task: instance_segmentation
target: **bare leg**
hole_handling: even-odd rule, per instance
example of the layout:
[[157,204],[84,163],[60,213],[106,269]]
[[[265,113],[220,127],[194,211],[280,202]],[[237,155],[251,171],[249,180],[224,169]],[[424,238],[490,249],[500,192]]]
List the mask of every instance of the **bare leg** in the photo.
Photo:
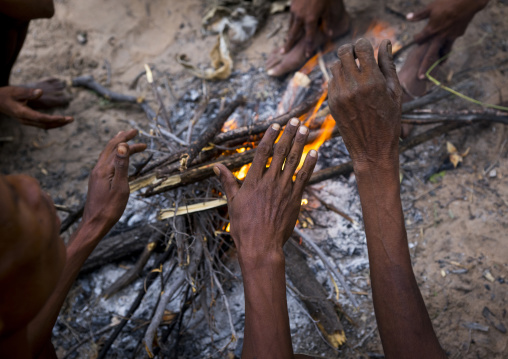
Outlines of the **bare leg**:
[[[298,42],[287,52],[282,54],[280,49],[275,49],[267,61],[265,66],[267,70],[268,75],[278,77],[300,68],[305,63],[308,58],[305,53],[305,39],[303,35]],[[315,38],[315,44],[313,51],[315,51],[326,42],[327,38],[335,39],[347,33],[350,28],[350,18],[344,8],[342,1],[335,1],[332,10],[328,16],[331,20],[323,19],[329,31],[326,35],[321,31],[317,31]]]

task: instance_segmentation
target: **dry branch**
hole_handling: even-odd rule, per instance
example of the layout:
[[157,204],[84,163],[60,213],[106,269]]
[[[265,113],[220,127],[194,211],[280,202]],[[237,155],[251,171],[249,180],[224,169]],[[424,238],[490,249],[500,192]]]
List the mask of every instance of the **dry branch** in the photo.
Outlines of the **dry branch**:
[[181,170],[187,169],[192,163],[202,149],[209,144],[209,143],[222,128],[224,124],[229,117],[235,110],[239,106],[245,104],[246,100],[242,97],[238,97],[227,105],[225,109],[218,114],[212,121],[202,136],[201,136],[195,141],[191,143],[189,147],[184,154],[180,157],[181,161]]
[[[320,324],[326,338],[336,348],[345,341],[345,335],[344,330],[333,304],[327,298],[326,292],[322,286],[316,279],[315,275],[309,267],[305,259],[291,240],[290,242],[284,246],[284,251],[286,258],[286,272],[289,278],[299,293],[303,295],[301,298],[305,306],[312,318]],[[308,298],[314,298],[310,301]]]
[[154,351],[153,344],[157,329],[162,321],[165,310],[170,300],[178,289],[182,286],[186,279],[186,275],[193,275],[196,271],[201,260],[203,249],[203,245],[202,238],[197,237],[195,241],[194,251],[191,258],[189,266],[185,268],[179,266],[172,275],[173,281],[168,282],[161,297],[153,318],[148,327],[143,339],[148,355],[152,357]]

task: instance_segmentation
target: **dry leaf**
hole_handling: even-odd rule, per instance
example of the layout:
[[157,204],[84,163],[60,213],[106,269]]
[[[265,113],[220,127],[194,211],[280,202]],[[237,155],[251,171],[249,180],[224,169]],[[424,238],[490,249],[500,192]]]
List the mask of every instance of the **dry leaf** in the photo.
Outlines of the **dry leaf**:
[[229,50],[229,41],[226,29],[218,37],[217,42],[210,54],[212,68],[209,68],[202,70],[191,64],[190,60],[185,54],[177,55],[176,61],[195,76],[207,80],[224,80],[230,77],[233,67],[233,62]]
[[455,169],[457,167],[459,163],[463,161],[463,158],[469,154],[470,148],[467,148],[467,150],[460,154],[459,153],[457,149],[451,142],[447,142],[446,144],[447,146],[447,150],[449,154],[449,158]]

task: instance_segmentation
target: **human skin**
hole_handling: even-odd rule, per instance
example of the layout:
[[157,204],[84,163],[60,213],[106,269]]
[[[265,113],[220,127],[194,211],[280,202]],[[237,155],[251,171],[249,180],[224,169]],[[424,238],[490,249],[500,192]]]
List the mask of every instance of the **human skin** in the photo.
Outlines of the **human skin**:
[[77,230],[73,234],[66,249],[59,237],[60,224],[51,199],[43,193],[34,179],[23,175],[0,177],[0,198],[11,199],[0,202],[0,231],[2,235],[0,243],[0,291],[11,295],[0,297],[0,358],[56,358],[50,339],[51,332],[65,298],[79,272],[81,266],[96,246],[122,215],[129,197],[128,172],[129,156],[145,150],[146,145],[142,144],[129,145],[125,143],[137,135],[136,129],[119,133],[107,144],[90,176],[86,203],[83,218]]
[[331,67],[333,78],[329,86],[329,106],[352,159],[361,202],[367,241],[374,306],[377,322],[386,358],[446,358],[434,332],[431,322],[412,270],[400,197],[398,144],[401,125],[401,89],[393,62],[390,41],[381,42],[377,64],[374,57],[373,48],[367,40],[361,38],[356,43],[342,46],[338,51],[339,61]]
[[8,116],[16,119],[23,125],[36,127],[44,129],[50,129],[64,126],[74,121],[73,116],[51,115],[42,113],[34,110],[28,106],[29,101],[34,101],[40,98],[43,94],[43,90],[14,86],[6,86],[4,87],[0,87],[0,112]]
[[464,34],[468,25],[475,15],[487,5],[489,0],[436,0],[420,11],[407,14],[407,19],[414,22],[428,19],[428,22],[422,31],[414,36],[414,41],[420,45],[427,44],[427,48],[423,56],[419,65],[417,74],[419,79],[424,79],[426,71],[439,59],[450,52],[453,44],[457,38]]
[[[317,160],[317,152],[313,150],[307,155],[302,168],[293,182],[293,176],[299,163],[308,133],[308,128],[301,126],[298,119],[292,119],[273,150],[273,145],[280,131],[280,126],[276,123],[268,129],[258,147],[255,158],[244,182],[240,188],[231,172],[223,165],[218,165],[213,169],[219,177],[228,199],[228,208],[231,224],[231,233],[237,249],[244,283],[245,301],[245,327],[242,358],[290,358],[302,356],[294,356],[292,348],[286,297],[284,245],[292,234],[299,212],[303,190],[313,170]],[[273,152],[273,157],[270,167],[266,169],[266,165]]]
[[294,0],[291,2],[290,21],[288,31],[284,46],[272,54],[266,63],[267,74],[276,77],[281,76],[302,66],[309,57],[321,46],[325,44],[328,40],[336,38],[344,34],[349,30],[350,22],[349,16],[346,11],[342,0]]

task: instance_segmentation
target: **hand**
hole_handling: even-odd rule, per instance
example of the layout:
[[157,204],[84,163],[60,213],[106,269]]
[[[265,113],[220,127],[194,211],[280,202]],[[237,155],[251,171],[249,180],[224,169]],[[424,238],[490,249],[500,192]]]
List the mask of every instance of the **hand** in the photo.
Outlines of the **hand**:
[[34,110],[27,106],[27,102],[35,100],[41,97],[44,92],[40,89],[33,89],[21,87],[9,86],[0,87],[0,112],[6,115],[17,119],[22,125],[32,126],[44,129],[50,129],[63,126],[73,122],[73,117],[68,116],[48,115]]
[[427,42],[428,46],[426,53],[422,59],[418,72],[418,77],[423,80],[429,67],[442,57],[450,52],[453,44],[456,39],[464,34],[469,23],[477,12],[484,8],[487,4],[489,0],[435,0],[423,10],[415,13],[409,13],[406,18],[411,21],[420,21],[424,19],[429,19],[428,23],[423,30],[414,37],[415,41],[420,44]]
[[[305,56],[310,57],[316,48],[316,39],[320,30],[320,26],[322,23],[324,34],[329,38],[333,38],[343,33],[346,27],[349,27],[349,19],[346,15],[342,0],[292,0],[291,5],[291,13],[288,34],[285,45],[282,50],[284,53],[288,53],[303,35],[305,39]],[[337,22],[344,22],[343,26],[338,25]]]
[[[392,57],[391,43],[387,39],[382,42],[379,49],[378,62],[377,64],[371,44],[366,39],[359,39],[355,45],[350,44],[340,47],[338,51],[339,60],[331,68],[333,76],[329,86],[329,102],[331,113],[335,120],[352,159],[355,167],[364,164],[377,164],[381,161],[398,161],[398,145],[401,123],[401,97],[402,91],[397,76]],[[356,57],[359,62],[359,68],[355,61]]]
[[308,136],[308,128],[300,125],[299,120],[294,118],[288,124],[273,152],[273,157],[269,169],[266,168],[267,161],[272,155],[272,148],[280,130],[279,124],[273,124],[266,132],[257,149],[255,157],[243,184],[240,188],[233,174],[222,164],[217,165],[214,170],[219,177],[228,199],[228,205],[231,227],[231,234],[235,242],[241,260],[247,258],[263,258],[275,253],[282,253],[282,247],[292,234],[300,209],[303,190],[311,175],[317,160],[317,152],[311,149],[301,169],[293,182],[293,176],[298,165]]
[[87,198],[83,215],[83,223],[88,223],[99,226],[100,229],[106,232],[119,220],[125,209],[130,193],[128,181],[129,156],[145,150],[146,144],[138,144],[128,145],[126,142],[137,136],[137,130],[131,130],[129,131],[121,131],[108,143],[103,151],[100,155],[98,161],[91,174],[89,181]]

